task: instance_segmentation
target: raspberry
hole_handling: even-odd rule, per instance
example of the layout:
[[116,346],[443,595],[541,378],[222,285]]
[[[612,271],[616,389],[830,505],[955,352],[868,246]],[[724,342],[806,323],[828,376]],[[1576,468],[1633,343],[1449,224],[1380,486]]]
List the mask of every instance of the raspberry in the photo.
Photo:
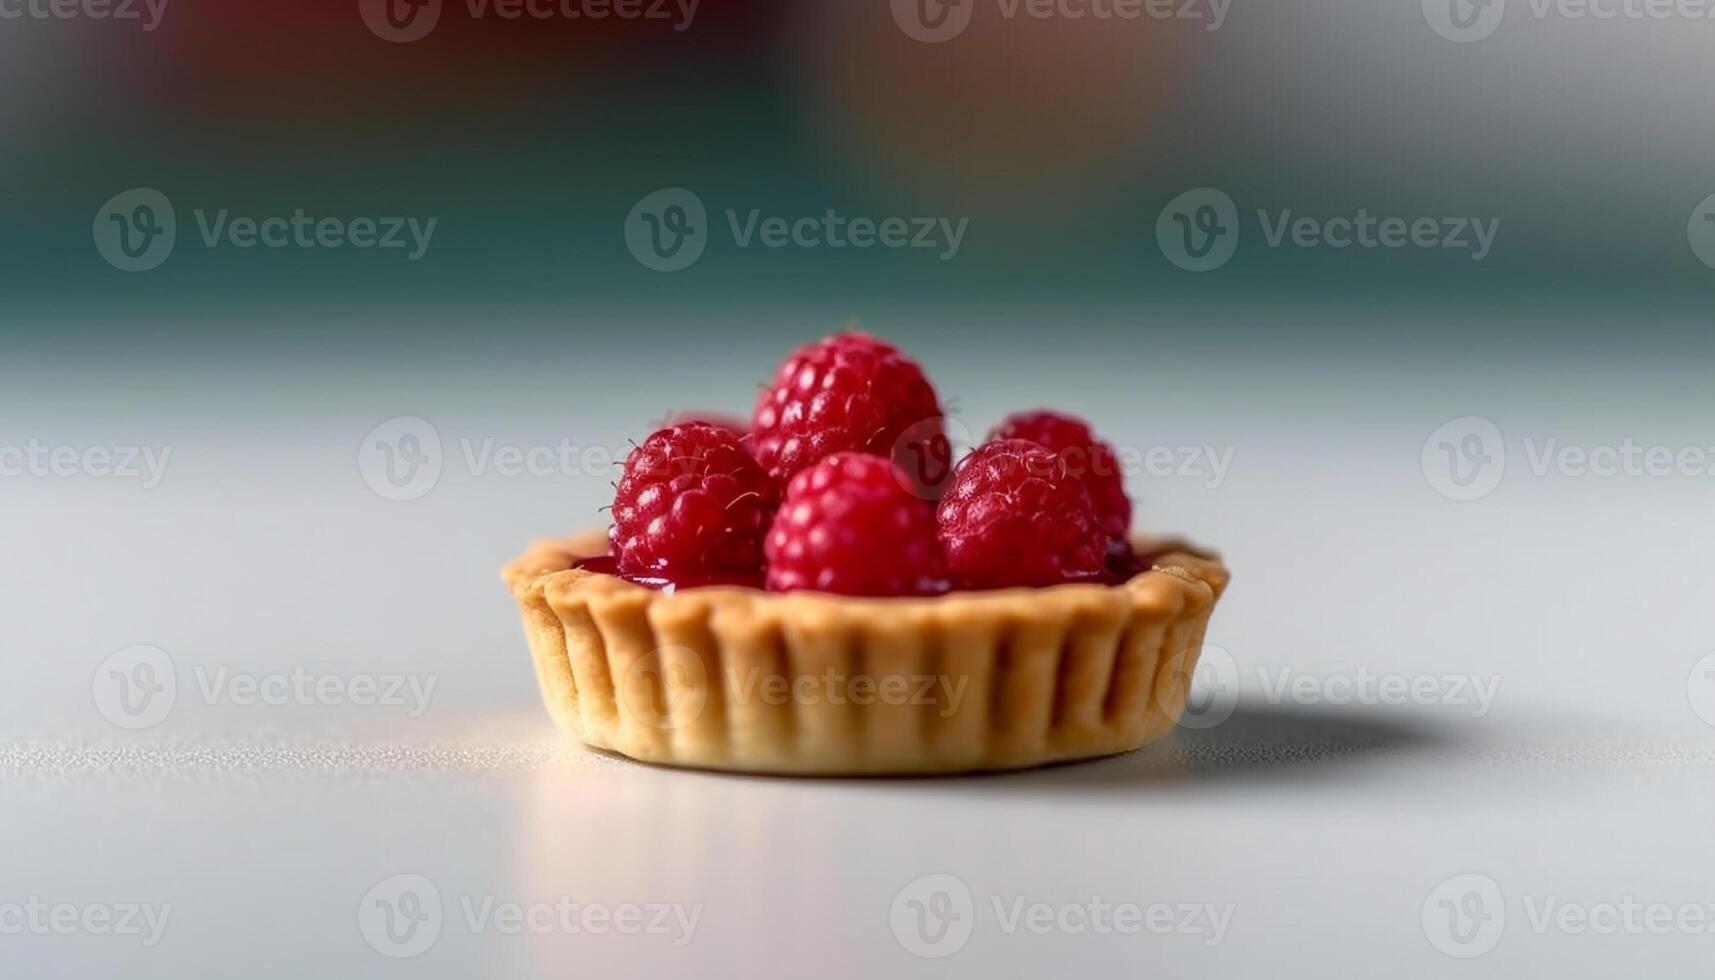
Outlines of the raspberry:
[[930,594],[946,590],[945,564],[940,552],[932,504],[906,490],[902,476],[890,461],[876,456],[850,452],[833,455],[794,476],[766,542],[767,588],[777,591],[804,589],[858,596],[897,596]]
[[1059,455],[1068,473],[1082,477],[1087,486],[1100,523],[1111,539],[1128,551],[1127,536],[1131,525],[1132,505],[1126,494],[1118,461],[1112,445],[1095,437],[1086,421],[1075,416],[1043,410],[1010,415],[990,433],[989,439],[1023,439],[1038,443]]
[[[919,366],[891,345],[864,333],[846,332],[800,348],[782,363],[772,384],[761,393],[755,406],[752,428],[757,460],[781,482],[833,453],[853,451],[890,458],[912,473],[914,466],[937,455],[928,444],[944,441],[941,409],[933,389]],[[924,489],[921,480],[906,484],[913,490]]]
[[743,447],[740,437],[716,425],[695,422],[659,429],[629,455],[615,495],[610,545],[621,572],[685,582],[756,573],[761,567],[763,539],[778,502],[778,487]]
[[1109,538],[1098,521],[1085,481],[1068,474],[1056,453],[1031,441],[1011,439],[984,443],[961,462],[937,511],[941,540],[954,581],[963,588],[1042,586],[1102,576]]

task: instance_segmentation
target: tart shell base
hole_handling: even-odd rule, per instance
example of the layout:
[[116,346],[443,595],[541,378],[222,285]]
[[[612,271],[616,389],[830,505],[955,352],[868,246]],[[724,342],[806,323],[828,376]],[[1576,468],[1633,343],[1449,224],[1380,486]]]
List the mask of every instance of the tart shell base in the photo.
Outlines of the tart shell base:
[[525,633],[547,709],[559,728],[591,746],[652,763],[751,772],[833,775],[928,774],[1023,768],[1132,751],[1173,730],[1184,706],[1209,618],[1229,576],[1216,558],[1183,546],[1139,541],[1155,567],[1122,584],[956,593],[932,598],[868,599],[719,587],[662,592],[574,566],[581,558],[605,553],[605,537],[597,532],[536,544],[502,573],[523,615]]

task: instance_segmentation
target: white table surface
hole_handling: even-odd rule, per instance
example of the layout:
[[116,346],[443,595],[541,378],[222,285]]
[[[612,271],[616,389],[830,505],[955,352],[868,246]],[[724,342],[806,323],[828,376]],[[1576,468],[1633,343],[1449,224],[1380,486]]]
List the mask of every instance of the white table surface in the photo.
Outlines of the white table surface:
[[[369,426],[423,402],[383,401],[297,417],[254,420],[255,440],[207,424],[154,420],[176,449],[171,478],[153,492],[96,480],[9,481],[4,512],[7,683],[0,692],[0,929],[0,974],[8,977],[1065,976],[1708,976],[1715,933],[1577,930],[1576,916],[1631,904],[1715,920],[1715,726],[1715,696],[1688,681],[1715,644],[1711,552],[1707,480],[1579,481],[1512,471],[1490,499],[1454,504],[1432,491],[1419,468],[1421,441],[1469,398],[1376,420],[1347,416],[1312,440],[1280,440],[1228,419],[1186,438],[1243,430],[1231,478],[1214,491],[1165,480],[1147,491],[1149,519],[1224,547],[1237,576],[1208,637],[1233,657],[1239,698],[1229,720],[1124,758],[1016,775],[920,781],[751,778],[648,768],[559,743],[540,708],[513,610],[494,572],[527,538],[568,528],[600,501],[594,481],[476,478],[452,465],[432,494],[406,505],[380,500],[361,483],[352,455]],[[420,715],[400,706],[241,705],[197,686],[223,669],[231,674],[412,675],[438,684]],[[99,664],[131,644],[153,644],[173,658],[180,689],[171,715],[147,731],[125,731],[104,719],[91,694]],[[1428,704],[1332,704],[1268,694],[1280,671],[1317,678],[1476,676],[1497,685],[1486,714],[1450,695]],[[501,930],[485,908],[567,903],[613,911],[629,902],[697,916],[690,934]],[[14,927],[30,903],[171,908],[158,938]],[[362,928],[376,898],[398,899],[401,876],[442,904],[433,943],[409,958]],[[1092,904],[1214,907],[1225,933],[1097,933],[1075,910]],[[468,404],[430,403],[442,436],[490,432],[518,442],[543,436]],[[1460,946],[1440,901],[1483,901],[1460,875],[1485,875],[1499,892],[1471,908],[1505,927]],[[1057,923],[1044,934],[1005,926],[1018,903],[1048,905]],[[933,913],[931,959],[914,953],[911,898]],[[1510,433],[1549,425],[1524,408],[1500,406],[1494,414]],[[958,879],[946,905],[919,878],[935,873]],[[1282,406],[1285,432],[1323,409]]]

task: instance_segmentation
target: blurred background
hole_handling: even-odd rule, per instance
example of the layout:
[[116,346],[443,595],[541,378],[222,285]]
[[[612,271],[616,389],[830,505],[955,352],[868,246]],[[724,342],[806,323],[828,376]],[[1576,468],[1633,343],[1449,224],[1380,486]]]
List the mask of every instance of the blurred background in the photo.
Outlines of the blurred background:
[[[199,0],[0,1],[0,533],[0,590],[13,614],[0,629],[0,907],[38,893],[73,902],[171,901],[179,917],[150,951],[108,936],[0,934],[0,971],[20,975],[541,975],[985,973],[1294,972],[1289,951],[1312,937],[1319,965],[1429,976],[1452,965],[1497,978],[1548,961],[1570,977],[1647,964],[1655,976],[1693,976],[1709,962],[1707,934],[1589,936],[1533,928],[1519,896],[1707,905],[1715,684],[1711,536],[1715,137],[1706,120],[1714,23],[1697,4],[1318,0],[671,1],[307,0],[275,6]],[[1220,547],[1237,575],[1209,635],[1237,714],[1144,758],[980,783],[860,784],[735,780],[626,767],[553,741],[497,569],[533,538],[603,523],[614,460],[673,410],[748,411],[757,387],[791,348],[852,323],[890,338],[925,364],[960,431],[978,438],[1007,411],[1045,404],[1085,414],[1122,449],[1174,459],[1131,478],[1141,524]],[[455,895],[705,903],[703,941],[660,948],[609,937],[454,935]],[[1012,894],[1229,902],[1239,909],[1224,943],[1000,934],[985,904]],[[374,948],[352,913],[371,886],[407,871],[439,882],[450,922],[437,947],[398,961]],[[900,887],[929,872],[959,875],[976,892],[977,935],[943,960],[918,957],[886,924]],[[434,686],[421,705],[251,704],[197,686],[231,675],[398,676]],[[1498,881],[1514,924],[1489,950],[1437,938],[1424,896],[1470,872]],[[177,675],[178,703],[146,725],[118,725],[102,699],[103,670],[157,649]],[[1442,683],[1408,704],[1281,697],[1280,671],[1325,681],[1380,675]],[[1455,676],[1498,685],[1480,716],[1449,689]]]
[[[152,26],[143,0],[127,0],[142,20],[9,19],[3,37],[6,294],[46,338],[148,320],[150,338],[277,336],[279,317],[313,314],[321,329],[289,331],[301,340],[466,337],[475,318],[487,342],[553,339],[639,319],[692,334],[727,320],[791,332],[856,314],[899,329],[939,319],[1095,317],[1128,330],[1230,314],[1225,337],[1340,339],[1346,355],[1424,333],[1417,315],[1434,313],[1438,340],[1474,336],[1486,344],[1602,333],[1589,319],[1626,312],[1636,348],[1698,332],[1677,318],[1703,311],[1709,271],[1686,245],[1687,218],[1712,189],[1704,166],[1715,140],[1698,122],[1705,74],[1702,26],[1685,19],[1541,18],[1517,0],[1490,37],[1464,44],[1441,37],[1417,3],[1151,4],[1186,17],[1030,17],[1035,6],[971,0],[964,31],[940,43],[921,43],[899,25],[923,12],[885,3],[637,2],[643,17],[562,17],[558,0],[536,0],[546,20],[450,0],[421,39],[390,43],[368,28],[353,0],[312,0],[275,9],[198,0],[167,0]],[[660,187],[687,187],[719,214],[965,217],[971,226],[955,259],[917,249],[739,248],[722,228],[696,265],[665,279],[613,246],[632,205]],[[1478,217],[1503,223],[1492,253],[1476,263],[1462,250],[1267,248],[1252,216],[1257,208],[1325,218],[1362,209],[1377,215]],[[386,250],[205,246],[193,231],[192,209],[259,218],[304,209],[312,218],[401,215],[440,219],[431,248],[415,261]],[[1172,197],[1199,186],[1225,190],[1248,218],[1237,253],[1219,275],[1186,276],[1162,258],[1148,232]],[[109,197],[136,186],[161,190],[181,213],[178,248],[148,275],[120,275],[91,251],[90,222]],[[1458,312],[1477,308],[1520,317],[1520,329],[1476,331]]]

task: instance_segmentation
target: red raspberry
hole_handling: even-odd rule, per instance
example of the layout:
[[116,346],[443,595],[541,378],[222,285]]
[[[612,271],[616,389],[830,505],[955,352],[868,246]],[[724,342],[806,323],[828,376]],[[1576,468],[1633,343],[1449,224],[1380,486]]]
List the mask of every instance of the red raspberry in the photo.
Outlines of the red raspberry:
[[1044,586],[1102,576],[1109,538],[1098,521],[1084,481],[1066,473],[1060,458],[1050,450],[1027,440],[1012,439],[986,443],[962,460],[938,509],[940,536],[955,583],[964,588]]
[[719,426],[695,422],[663,428],[650,436],[628,456],[615,496],[609,545],[622,573],[686,582],[756,573],[761,567],[763,539],[778,503],[778,487],[743,447],[738,436]]
[[800,348],[782,363],[772,384],[761,393],[755,406],[752,428],[757,460],[782,483],[819,460],[838,452],[855,451],[890,458],[912,473],[914,464],[937,455],[926,444],[944,440],[941,409],[933,389],[919,366],[891,345],[864,333],[846,332]]
[[1088,423],[1076,416],[1044,410],[1012,414],[990,433],[989,439],[1023,439],[1038,443],[1059,455],[1068,473],[1082,477],[1087,486],[1100,523],[1111,539],[1128,548],[1127,539],[1131,524],[1132,504],[1125,491],[1122,473],[1112,445],[1095,437]]
[[794,477],[766,542],[767,588],[777,591],[807,589],[856,596],[896,596],[932,594],[946,590],[945,566],[937,539],[933,505],[905,489],[905,480],[888,459],[857,453],[840,453],[824,459]]

